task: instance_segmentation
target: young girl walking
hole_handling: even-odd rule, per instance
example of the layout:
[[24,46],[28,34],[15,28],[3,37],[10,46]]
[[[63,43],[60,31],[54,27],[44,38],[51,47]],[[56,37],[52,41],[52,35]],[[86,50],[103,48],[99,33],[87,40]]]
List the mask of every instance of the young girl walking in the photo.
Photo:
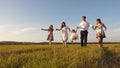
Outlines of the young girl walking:
[[40,30],[48,31],[48,35],[47,39],[49,42],[49,46],[52,46],[52,41],[54,41],[53,31],[54,31],[53,25],[50,25],[48,29],[42,29]]

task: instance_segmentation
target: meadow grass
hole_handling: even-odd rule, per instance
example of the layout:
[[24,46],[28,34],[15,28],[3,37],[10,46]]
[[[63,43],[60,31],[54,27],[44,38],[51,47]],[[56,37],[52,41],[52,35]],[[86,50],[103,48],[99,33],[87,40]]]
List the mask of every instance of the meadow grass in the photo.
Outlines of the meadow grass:
[[53,44],[53,46],[51,47],[46,44],[47,45],[41,44],[37,45],[1,45],[0,48],[0,68],[120,68],[120,44],[104,44],[103,48],[101,48],[97,47],[97,44],[88,44],[88,46],[86,47],[81,47],[80,44],[67,44],[70,46],[66,47],[66,48],[61,45],[63,44]]

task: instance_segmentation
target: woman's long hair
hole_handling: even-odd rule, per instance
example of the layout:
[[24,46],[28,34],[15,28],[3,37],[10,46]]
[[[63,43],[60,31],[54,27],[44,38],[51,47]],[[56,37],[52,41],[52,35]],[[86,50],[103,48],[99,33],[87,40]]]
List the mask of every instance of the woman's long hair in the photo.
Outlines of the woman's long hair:
[[66,23],[64,22],[62,22],[61,26],[61,30],[63,27],[66,27]]
[[98,23],[102,24],[101,19],[99,18],[95,21],[98,21]]

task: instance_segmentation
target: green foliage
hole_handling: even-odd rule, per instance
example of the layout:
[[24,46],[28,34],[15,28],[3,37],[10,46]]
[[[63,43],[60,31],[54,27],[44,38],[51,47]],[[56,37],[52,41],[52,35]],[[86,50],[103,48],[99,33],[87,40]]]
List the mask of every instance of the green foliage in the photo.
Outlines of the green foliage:
[[65,48],[65,47],[62,46],[62,44],[53,44],[53,46],[51,47],[47,45],[40,44],[38,45],[6,45],[0,46],[0,68],[119,68],[120,66],[120,48],[119,44],[105,44],[103,48],[101,48],[97,47],[97,44],[88,44],[88,46],[86,47],[80,47],[80,45],[78,44],[68,44],[69,46]]

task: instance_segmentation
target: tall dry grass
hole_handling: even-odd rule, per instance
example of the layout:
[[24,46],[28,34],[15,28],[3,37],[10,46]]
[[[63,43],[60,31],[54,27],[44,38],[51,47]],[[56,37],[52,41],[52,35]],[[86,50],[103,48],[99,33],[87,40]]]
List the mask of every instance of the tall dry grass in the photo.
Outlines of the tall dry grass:
[[80,47],[80,45],[78,44],[69,44],[69,46],[65,48],[65,47],[62,46],[62,44],[55,44],[51,47],[47,45],[43,45],[39,44],[41,45],[9,45],[0,46],[0,68],[120,68],[120,44],[105,44],[103,48],[98,48],[96,44],[88,44],[88,46],[86,47]]

